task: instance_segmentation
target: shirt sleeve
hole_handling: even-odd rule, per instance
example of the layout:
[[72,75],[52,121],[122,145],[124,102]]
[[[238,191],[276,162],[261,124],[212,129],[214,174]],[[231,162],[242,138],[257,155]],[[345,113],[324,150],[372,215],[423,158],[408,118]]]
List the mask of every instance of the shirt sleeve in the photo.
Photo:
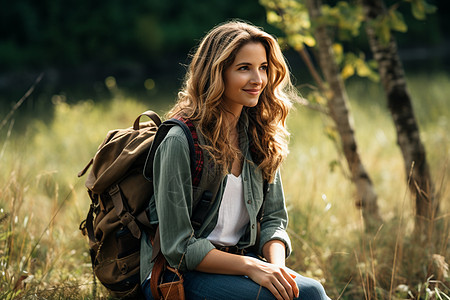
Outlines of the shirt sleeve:
[[269,191],[266,197],[264,206],[263,217],[261,223],[261,231],[260,238],[259,253],[262,253],[262,249],[265,243],[271,240],[280,240],[285,244],[286,250],[286,258],[291,254],[291,242],[286,230],[288,223],[288,217],[282,185],[280,173],[278,169],[273,183],[269,184]]
[[208,252],[215,248],[207,239],[201,238],[196,238],[190,220],[192,212],[192,181],[191,177],[189,149],[187,140],[181,128],[173,127],[158,148],[155,154],[154,165],[154,191],[156,210],[158,215],[161,244],[161,250],[169,265],[182,271],[194,270],[203,259]]

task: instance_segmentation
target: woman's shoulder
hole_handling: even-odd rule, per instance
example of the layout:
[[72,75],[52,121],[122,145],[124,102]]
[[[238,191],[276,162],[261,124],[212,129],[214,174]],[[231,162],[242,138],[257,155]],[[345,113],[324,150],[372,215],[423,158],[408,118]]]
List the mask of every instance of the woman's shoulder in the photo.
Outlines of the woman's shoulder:
[[183,130],[180,126],[175,125],[170,128],[167,134],[164,138],[161,143],[161,145],[163,145],[166,147],[174,147],[181,148],[188,147],[188,141],[186,136]]
[[181,127],[177,125],[173,126],[172,126],[168,132],[166,138],[169,137],[174,137],[178,138],[183,137],[185,138],[185,135]]

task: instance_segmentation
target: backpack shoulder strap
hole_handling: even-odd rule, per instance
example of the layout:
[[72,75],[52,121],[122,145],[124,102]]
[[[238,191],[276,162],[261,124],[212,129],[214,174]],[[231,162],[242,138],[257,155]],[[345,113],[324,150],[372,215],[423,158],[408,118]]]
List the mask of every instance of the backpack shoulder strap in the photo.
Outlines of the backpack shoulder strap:
[[198,141],[194,141],[193,135],[190,128],[182,121],[178,119],[173,118],[168,120],[167,120],[160,125],[154,139],[147,158],[144,168],[144,175],[149,181],[153,182],[153,163],[155,154],[157,149],[161,143],[167,135],[170,129],[174,126],[179,126],[183,131],[187,139],[189,147],[190,153],[190,159],[191,171],[193,175],[197,165],[202,165],[202,163],[197,161],[198,159],[196,156],[196,143],[198,147]]
[[[162,123],[158,129],[149,152],[144,168],[144,175],[149,181],[153,182],[153,163],[156,152],[157,149],[168,133],[173,126],[179,126],[183,131],[187,139],[189,147],[192,183],[195,188],[199,185],[203,167],[203,157],[201,149],[199,145],[198,138],[194,125],[189,119],[179,118],[172,118]],[[159,225],[156,229],[155,235],[153,241],[153,253],[151,261],[154,261],[160,252],[160,248]],[[198,206],[194,203],[194,208]]]
[[[193,148],[190,144],[191,156],[191,162],[194,162],[194,165],[191,165],[192,177],[192,185],[197,188],[200,184],[204,163],[204,159],[203,152],[200,146],[200,142],[195,125],[191,120],[181,117],[176,117],[172,120],[179,124],[180,122],[185,125],[182,127],[187,137],[189,135],[186,129],[187,128],[192,138],[193,144]],[[188,137],[188,142],[190,142],[189,139]]]

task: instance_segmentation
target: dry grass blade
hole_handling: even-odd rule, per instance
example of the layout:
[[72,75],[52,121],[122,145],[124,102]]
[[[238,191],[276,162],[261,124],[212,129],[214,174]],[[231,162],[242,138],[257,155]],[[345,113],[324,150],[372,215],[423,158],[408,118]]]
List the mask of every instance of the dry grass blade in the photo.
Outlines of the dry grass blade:
[[[396,237],[394,253],[392,270],[389,294],[389,300],[391,299],[393,292],[395,277],[396,270],[397,266],[398,255],[399,249],[399,241],[403,224],[403,213],[404,209],[402,208],[400,215],[400,222],[398,226],[397,236]],[[414,164],[414,160],[411,166],[408,178],[408,187],[409,185],[411,180],[414,167],[415,163]],[[404,207],[407,192],[406,190],[403,198],[403,202],[402,206]]]
[[34,83],[22,97],[13,107],[0,124],[0,130],[3,128],[14,113],[33,92],[38,83],[42,80],[44,73],[41,73],[37,78]]

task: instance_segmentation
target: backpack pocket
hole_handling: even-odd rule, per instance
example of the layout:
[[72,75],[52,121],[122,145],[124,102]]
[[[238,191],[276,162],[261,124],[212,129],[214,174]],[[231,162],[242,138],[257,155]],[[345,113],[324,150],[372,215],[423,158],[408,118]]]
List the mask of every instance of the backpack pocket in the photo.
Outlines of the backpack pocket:
[[[116,232],[112,237],[111,242],[103,244],[102,247],[108,247],[111,251],[108,256],[103,256],[100,262],[95,266],[94,270],[95,274],[100,281],[110,292],[114,297],[123,297],[123,295],[136,296],[140,293],[140,279],[140,240],[133,237],[128,228],[124,227]],[[116,243],[114,244],[112,240]]]
[[118,252],[117,256],[119,259],[130,255],[136,252],[140,252],[140,239],[135,238],[127,227],[123,227],[123,228],[118,231],[117,230],[116,236]]

